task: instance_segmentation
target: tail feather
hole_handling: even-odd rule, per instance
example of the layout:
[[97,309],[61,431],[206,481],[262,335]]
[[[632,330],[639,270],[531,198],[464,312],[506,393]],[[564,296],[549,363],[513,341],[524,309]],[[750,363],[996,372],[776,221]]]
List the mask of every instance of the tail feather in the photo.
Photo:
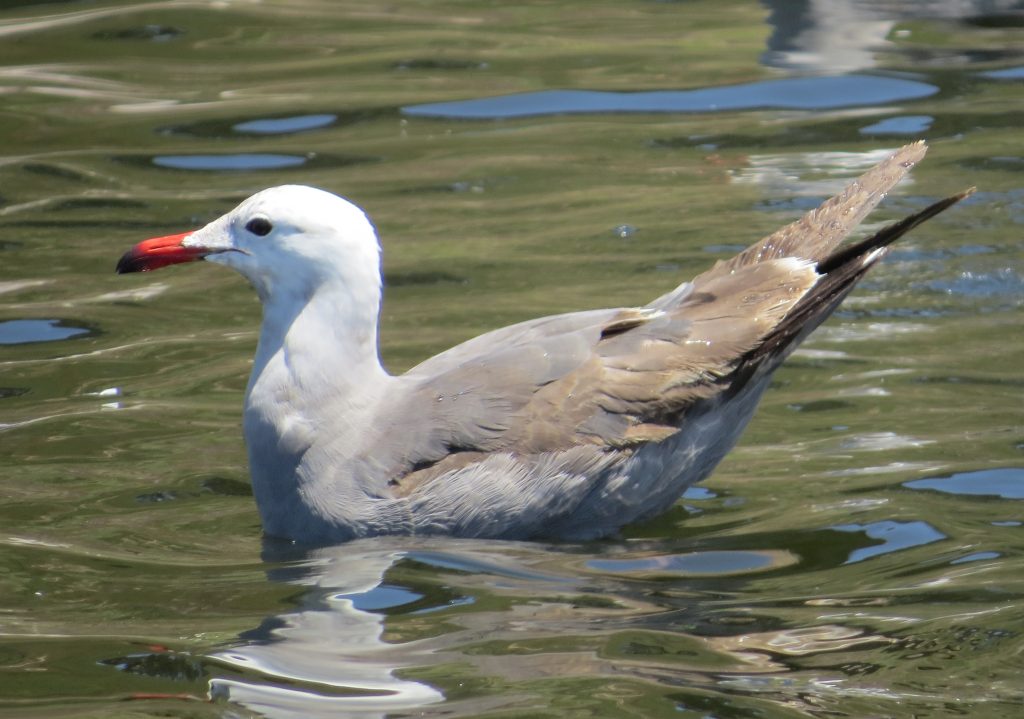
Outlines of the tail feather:
[[721,261],[705,274],[721,273],[766,260],[792,256],[817,261],[829,256],[843,239],[872,211],[885,196],[925,155],[927,147],[922,140],[902,147],[887,158],[847,185],[842,191],[802,217],[759,241],[730,259]]
[[821,278],[773,330],[758,347],[747,356],[742,364],[760,364],[760,360],[771,358],[781,361],[812,331],[828,317],[869,270],[887,254],[889,246],[912,229],[972,194],[975,188],[970,188],[962,192],[939,201],[916,213],[886,227],[866,239],[838,250],[819,262],[816,269]]

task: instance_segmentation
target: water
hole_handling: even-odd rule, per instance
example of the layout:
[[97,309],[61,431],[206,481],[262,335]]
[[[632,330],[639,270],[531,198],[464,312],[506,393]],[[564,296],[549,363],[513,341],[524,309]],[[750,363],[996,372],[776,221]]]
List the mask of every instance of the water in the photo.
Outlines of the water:
[[[604,716],[741,717],[1007,717],[1020,713],[1024,612],[1024,460],[1022,354],[1022,5],[1018,3],[553,3],[165,2],[6,2],[0,11],[0,715],[14,717]],[[305,181],[346,194],[369,210],[384,238],[387,291],[383,324],[385,361],[395,371],[483,330],[554,311],[643,302],[815,205],[890,149],[920,135],[933,144],[928,158],[869,221],[875,227],[971,184],[979,193],[908,237],[780,373],[742,443],[704,486],[690,490],[669,514],[601,543],[559,544],[391,538],[305,552],[261,538],[240,440],[240,406],[259,319],[257,302],[240,278],[203,264],[117,278],[112,266],[132,242],[198,226],[266,185]]]
[[617,93],[575,90],[553,90],[455,102],[422,104],[403,108],[403,113],[412,116],[463,119],[501,119],[560,114],[576,114],[712,112],[757,109],[784,109],[821,110],[878,105],[927,97],[937,92],[937,88],[926,83],[886,77],[848,75],[832,77],[799,77],[742,84],[734,86],[683,91],[657,91]]

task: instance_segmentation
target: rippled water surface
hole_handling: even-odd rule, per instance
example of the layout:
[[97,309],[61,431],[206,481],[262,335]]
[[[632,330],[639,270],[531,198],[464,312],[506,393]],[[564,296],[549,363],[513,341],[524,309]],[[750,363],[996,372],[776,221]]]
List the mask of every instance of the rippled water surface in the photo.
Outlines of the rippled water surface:
[[[15,717],[621,716],[649,717],[1007,717],[1021,714],[1024,646],[1024,310],[1024,7],[1020,2],[410,2],[85,1],[0,3],[0,715]],[[874,227],[972,184],[974,197],[913,233],[781,371],[741,444],[704,485],[690,490],[670,513],[610,541],[566,545],[387,538],[306,552],[261,538],[240,435],[240,405],[259,320],[258,302],[241,279],[212,266],[175,267],[152,275],[114,276],[116,258],[138,239],[192,229],[265,186],[301,181],[345,194],[369,210],[383,236],[387,290],[382,330],[385,361],[394,372],[485,329],[545,313],[645,301],[809,209],[893,148],[921,136],[933,145],[928,158],[868,222]]]

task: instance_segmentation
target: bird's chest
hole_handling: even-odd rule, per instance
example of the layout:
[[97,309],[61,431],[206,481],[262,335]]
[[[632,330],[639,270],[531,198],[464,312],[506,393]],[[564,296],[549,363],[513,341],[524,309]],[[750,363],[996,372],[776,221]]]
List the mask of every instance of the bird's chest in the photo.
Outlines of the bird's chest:
[[302,391],[286,376],[272,372],[264,372],[252,382],[247,395],[244,417],[244,429],[250,452],[255,455],[270,454],[274,455],[297,456],[302,454],[316,441],[315,407],[308,406],[311,401],[316,402],[316,396]]

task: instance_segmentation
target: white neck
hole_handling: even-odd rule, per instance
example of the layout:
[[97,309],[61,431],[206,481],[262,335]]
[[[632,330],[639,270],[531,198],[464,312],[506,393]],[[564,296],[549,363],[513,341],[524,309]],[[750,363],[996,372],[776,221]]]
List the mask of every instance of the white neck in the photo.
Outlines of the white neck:
[[[267,371],[285,371],[294,387],[303,386],[336,394],[339,390],[357,389],[364,380],[373,380],[387,375],[380,363],[378,351],[378,323],[381,291],[377,286],[359,294],[342,285],[324,283],[310,293],[288,293],[278,292],[264,303],[264,315],[249,390],[251,394],[255,382]],[[322,396],[310,397],[306,399],[323,400]]]
[[[327,517],[337,514],[337,504],[355,510],[381,488],[363,486],[367,479],[338,476],[340,468],[359,454],[361,437],[391,379],[380,364],[377,343],[380,291],[379,282],[358,292],[341,283],[322,283],[307,297],[276,292],[265,299],[263,322],[255,360],[247,391],[244,422],[253,486],[268,532],[294,535],[294,530],[280,525],[292,518],[312,514]],[[331,506],[316,506],[330,500]]]

